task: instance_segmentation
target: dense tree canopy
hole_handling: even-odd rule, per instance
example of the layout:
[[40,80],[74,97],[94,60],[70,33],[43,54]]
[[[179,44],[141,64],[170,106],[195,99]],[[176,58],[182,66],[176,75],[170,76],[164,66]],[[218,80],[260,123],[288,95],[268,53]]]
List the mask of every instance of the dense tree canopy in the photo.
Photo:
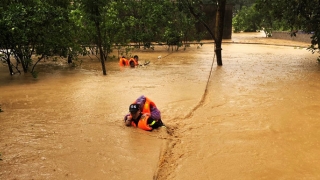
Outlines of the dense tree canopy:
[[[74,60],[80,55],[88,54],[93,48],[101,62],[103,74],[106,75],[105,61],[112,50],[116,49],[120,52],[130,56],[129,51],[133,48],[153,48],[151,43],[167,44],[171,46],[175,46],[177,51],[186,41],[202,40],[195,27],[196,22],[204,25],[216,44],[214,51],[217,56],[217,64],[222,65],[221,47],[222,39],[224,12],[226,3],[233,3],[237,8],[234,23],[235,30],[240,30],[254,31],[263,27],[267,30],[280,29],[303,30],[307,33],[312,33],[311,50],[315,51],[319,48],[320,28],[320,0],[302,0],[298,1],[284,0],[181,0],[174,1],[170,0],[155,1],[151,0],[138,1],[134,0],[119,1],[115,0],[17,0],[13,1],[3,0],[0,4],[0,45],[1,57],[7,65],[11,75],[20,71],[21,67],[24,73],[30,72],[36,77],[36,66],[43,58],[55,56],[68,57],[68,62]],[[212,4],[217,8],[215,23],[216,29],[210,29],[207,24],[208,16],[201,10],[205,4]]]
[[233,19],[233,24],[234,32],[238,32],[242,31],[247,32],[255,32],[259,30],[261,30],[262,27],[260,26],[262,25],[259,11],[254,10],[254,6],[248,6],[250,7],[244,6],[236,15]]
[[[5,59],[9,67],[10,74],[14,74],[12,67],[14,67],[19,71],[18,65],[21,64],[24,72],[27,72],[30,67],[32,72],[35,76],[34,66],[44,57],[56,54],[63,56],[67,55],[69,46],[68,42],[72,40],[70,33],[69,25],[71,24],[68,17],[68,7],[70,3],[62,0],[58,1],[40,1],[34,0],[20,1],[15,1],[1,2],[0,7],[0,27],[1,25],[0,34],[0,50],[5,53],[7,58]],[[13,65],[10,59],[10,53],[15,57],[17,64]],[[37,61],[32,61],[31,58],[33,54],[39,56]]]
[[[128,0],[124,1],[110,0],[60,0],[56,1],[50,0],[23,0],[9,1],[5,0],[0,2],[0,24],[2,28],[0,30],[0,50],[9,68],[10,74],[14,74],[14,67],[19,73],[21,65],[24,72],[31,72],[36,76],[35,66],[45,57],[56,56],[68,57],[70,61],[80,55],[86,54],[93,49],[101,56],[96,56],[101,60],[103,74],[106,74],[105,62],[110,52],[114,49],[126,48],[126,54],[134,42],[137,47],[151,48],[151,42],[163,43],[179,47],[182,45],[182,41],[191,41],[199,38],[195,32],[195,19],[189,14],[179,11],[177,4],[170,0],[157,1],[149,0],[144,1]],[[16,61],[11,61],[13,57]]]

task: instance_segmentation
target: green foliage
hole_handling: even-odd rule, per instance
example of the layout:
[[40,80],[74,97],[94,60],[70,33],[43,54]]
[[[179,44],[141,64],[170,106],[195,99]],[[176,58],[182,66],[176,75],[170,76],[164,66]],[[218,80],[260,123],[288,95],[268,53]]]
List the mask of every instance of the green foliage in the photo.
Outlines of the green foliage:
[[255,0],[228,0],[229,5],[230,4],[233,4],[234,6],[234,11],[233,9],[234,16],[238,14],[239,12],[240,11],[241,11],[243,7],[248,7],[252,6],[255,2]]
[[316,0],[302,0],[298,1],[286,0],[257,0],[256,9],[261,12],[266,23],[271,28],[275,29],[274,25],[278,25],[277,29],[280,29],[279,26],[282,26],[284,30],[290,29],[293,36],[297,30],[302,30],[307,33],[311,33],[313,34],[310,44],[311,42],[310,50],[319,52],[320,43],[319,38],[320,40],[320,1]]
[[261,24],[261,17],[259,12],[254,9],[254,6],[249,6],[251,7],[243,7],[233,19],[232,22],[233,20],[232,24],[234,29],[234,32],[238,32],[242,31],[247,32],[255,32],[262,29],[261,28],[260,26]]
[[[39,63],[46,57],[60,56],[65,58],[72,57],[75,61],[79,55],[87,55],[91,54],[90,48],[92,47],[101,54],[100,59],[107,59],[109,53],[114,49],[118,49],[120,53],[124,53],[128,56],[133,48],[131,43],[135,43],[135,47],[154,48],[153,43],[156,42],[163,44],[165,42],[178,48],[185,42],[195,40],[199,42],[202,38],[202,34],[196,32],[195,25],[199,20],[190,14],[189,9],[182,5],[179,1],[165,0],[160,1],[148,0],[141,1],[131,0],[122,1],[114,0],[52,0],[43,1],[37,0],[18,0],[14,1],[4,0],[0,2],[0,48],[13,51],[13,56],[18,63],[17,69],[22,68],[25,73],[31,72],[34,77],[38,76],[35,66]],[[198,0],[194,2],[199,14],[206,19],[211,17],[205,17],[200,8],[201,2],[202,1]],[[217,0],[211,0],[207,3],[217,3]],[[13,67],[9,67],[10,73]]]
[[31,74],[32,74],[33,78],[37,78],[38,76],[38,72],[36,71],[32,71]]
[[72,23],[69,21],[68,12],[68,6],[70,5],[70,1],[66,0],[52,1],[47,1],[30,0],[26,1],[11,1],[7,4],[0,4],[2,11],[0,13],[0,22],[4,36],[0,36],[0,47],[10,50],[13,52],[17,62],[21,63],[24,72],[28,72],[32,66],[32,71],[40,59],[34,63],[31,57],[34,55],[39,55],[42,57],[55,55],[66,56],[74,43],[72,42],[74,35],[72,35],[71,27]]

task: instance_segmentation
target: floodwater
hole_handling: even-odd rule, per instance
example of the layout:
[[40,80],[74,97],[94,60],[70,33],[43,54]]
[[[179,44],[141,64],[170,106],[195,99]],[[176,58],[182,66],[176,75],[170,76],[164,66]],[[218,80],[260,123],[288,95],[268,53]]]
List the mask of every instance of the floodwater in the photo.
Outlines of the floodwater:
[[[263,38],[261,33],[234,34],[232,39],[223,43],[223,67],[217,67],[213,52],[214,48],[213,44],[193,45],[185,51],[169,52],[163,47],[155,47],[155,50],[142,50],[134,52],[140,56],[140,62],[151,61],[149,65],[135,69],[119,68],[117,60],[106,62],[108,76],[102,76],[100,63],[96,59],[84,58],[81,67],[73,68],[60,61],[54,62],[49,61],[38,66],[39,76],[36,80],[28,74],[10,76],[6,67],[0,65],[0,104],[3,111],[0,115],[0,179],[36,179],[91,179],[156,179],[160,180],[185,179],[320,179],[320,120],[320,68],[316,58],[319,54],[312,54],[306,50],[307,44],[288,41]],[[122,119],[127,112],[129,104],[141,95],[146,95],[154,101],[162,113],[162,119],[167,126],[151,132],[124,126]]]

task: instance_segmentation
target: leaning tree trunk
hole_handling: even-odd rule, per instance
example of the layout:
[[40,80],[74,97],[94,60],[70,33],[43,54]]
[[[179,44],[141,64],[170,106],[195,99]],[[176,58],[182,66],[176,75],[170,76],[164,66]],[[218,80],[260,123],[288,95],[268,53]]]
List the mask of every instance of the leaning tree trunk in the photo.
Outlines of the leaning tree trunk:
[[224,20],[225,12],[226,0],[219,0],[218,5],[218,7],[216,13],[216,20],[215,29],[214,34],[215,32],[215,43],[216,47],[215,51],[217,59],[217,64],[218,66],[222,66],[222,52],[221,54],[222,49],[221,47],[223,34]]

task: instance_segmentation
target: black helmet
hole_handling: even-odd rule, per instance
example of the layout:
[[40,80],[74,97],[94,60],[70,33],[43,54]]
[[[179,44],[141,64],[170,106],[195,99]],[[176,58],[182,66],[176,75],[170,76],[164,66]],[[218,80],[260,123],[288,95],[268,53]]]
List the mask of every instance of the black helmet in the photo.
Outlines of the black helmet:
[[131,104],[129,107],[129,112],[132,113],[136,113],[139,109],[140,111],[140,104]]

